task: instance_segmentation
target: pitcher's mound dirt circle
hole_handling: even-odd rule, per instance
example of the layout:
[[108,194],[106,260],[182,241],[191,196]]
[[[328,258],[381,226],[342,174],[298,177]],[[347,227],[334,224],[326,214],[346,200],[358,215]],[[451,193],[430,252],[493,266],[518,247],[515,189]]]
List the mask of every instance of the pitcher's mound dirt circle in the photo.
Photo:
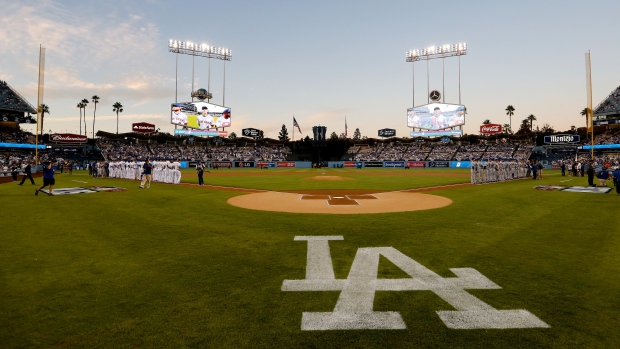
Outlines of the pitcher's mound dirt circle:
[[388,192],[363,195],[353,192],[349,195],[340,192],[337,196],[323,194],[308,198],[308,194],[276,192],[270,191],[237,196],[226,201],[231,205],[238,207],[255,210],[279,212],[302,213],[347,214],[354,214],[400,212],[434,209],[450,205],[452,200],[440,196],[415,192]]

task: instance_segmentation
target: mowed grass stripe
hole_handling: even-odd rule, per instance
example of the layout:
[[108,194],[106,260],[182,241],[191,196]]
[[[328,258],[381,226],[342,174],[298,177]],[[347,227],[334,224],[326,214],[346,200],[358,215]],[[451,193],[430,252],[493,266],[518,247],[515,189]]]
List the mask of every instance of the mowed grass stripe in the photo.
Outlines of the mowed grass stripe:
[[[454,200],[451,206],[429,211],[360,215],[333,215],[276,213],[240,209],[226,204],[226,199],[243,193],[155,183],[149,190],[138,189],[135,181],[107,179],[93,180],[76,171],[74,176],[57,175],[58,187],[78,186],[71,179],[85,180],[90,185],[110,185],[128,188],[125,192],[35,197],[33,188],[6,184],[0,186],[4,228],[0,234],[0,341],[8,348],[54,347],[168,347],[269,348],[320,347],[465,347],[469,348],[556,347],[612,347],[620,337],[616,324],[620,290],[616,252],[620,244],[613,206],[618,204],[618,196],[538,191],[531,188],[539,184],[558,184],[559,177],[550,176],[541,181],[524,180],[488,185],[447,188],[431,192]],[[302,312],[333,310],[340,292],[281,292],[282,280],[305,278],[307,243],[292,241],[296,235],[344,235],[344,240],[330,243],[336,278],[346,278],[358,247],[392,246],[445,278],[453,276],[449,268],[474,268],[500,286],[501,290],[468,290],[475,296],[498,309],[527,309],[552,327],[548,329],[490,330],[449,330],[435,312],[453,308],[430,291],[376,292],[375,311],[400,311],[408,329],[399,331],[300,331]],[[407,170],[318,170],[330,175],[352,176],[356,181],[303,181],[293,172],[283,175],[270,168],[257,176],[211,177],[205,173],[206,183],[274,190],[323,188],[354,189],[367,186],[387,191],[453,183],[455,177],[432,176],[439,172],[427,172],[431,177],[399,175]],[[402,277],[399,269],[382,259],[379,271],[386,277]],[[461,183],[469,180],[467,172],[459,170],[466,177],[456,177]]]

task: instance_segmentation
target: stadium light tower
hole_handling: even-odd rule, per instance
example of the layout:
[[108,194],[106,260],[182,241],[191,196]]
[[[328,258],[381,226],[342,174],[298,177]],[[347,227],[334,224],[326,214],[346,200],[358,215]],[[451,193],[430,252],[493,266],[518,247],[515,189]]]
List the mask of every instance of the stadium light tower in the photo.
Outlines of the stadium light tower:
[[[192,93],[194,90],[194,58],[198,56],[199,57],[212,58],[219,59],[224,61],[224,79],[223,102],[222,104],[225,105],[225,61],[232,61],[232,50],[224,48],[216,47],[204,44],[196,44],[191,42],[187,42],[175,40],[169,40],[168,48],[169,52],[177,53],[176,61],[175,94],[175,102],[178,102],[178,55],[181,54],[192,55]],[[210,60],[209,62],[209,89],[210,87]]]
[[[460,56],[467,54],[467,43],[459,43],[457,44],[451,44],[439,46],[432,46],[422,49],[406,51],[406,62],[410,62],[413,63],[417,61],[426,60],[427,62],[427,90],[429,90],[427,95],[430,95],[428,60],[435,59],[441,58],[443,61],[445,58],[457,56],[459,57],[458,80],[459,78],[459,104],[461,104],[460,72]],[[442,61],[443,94],[442,99],[445,98],[445,65]],[[415,93],[413,96],[413,106],[415,106]],[[415,92],[415,83],[413,83],[413,92]],[[415,78],[415,70],[412,77]]]

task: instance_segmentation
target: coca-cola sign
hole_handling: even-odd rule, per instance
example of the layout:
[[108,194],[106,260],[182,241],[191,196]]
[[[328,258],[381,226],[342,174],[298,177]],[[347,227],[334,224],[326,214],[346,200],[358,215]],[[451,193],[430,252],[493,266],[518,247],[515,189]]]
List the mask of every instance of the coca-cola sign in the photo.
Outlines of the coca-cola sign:
[[133,123],[132,126],[132,130],[133,132],[144,133],[150,133],[155,132],[156,129],[154,124],[147,123],[141,122],[143,123]]
[[49,137],[50,142],[61,143],[86,143],[88,139],[86,135],[66,134],[51,134]]
[[498,124],[488,124],[484,125],[481,125],[480,128],[480,133],[483,134],[494,134],[501,133],[502,131],[502,125]]

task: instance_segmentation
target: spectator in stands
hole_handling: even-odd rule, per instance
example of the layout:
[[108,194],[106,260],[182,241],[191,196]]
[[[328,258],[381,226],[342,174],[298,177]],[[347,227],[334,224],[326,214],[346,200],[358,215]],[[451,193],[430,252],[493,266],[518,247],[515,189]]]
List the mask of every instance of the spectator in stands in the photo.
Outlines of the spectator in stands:
[[22,180],[19,184],[20,186],[23,185],[23,184],[27,178],[31,180],[32,185],[35,185],[35,183],[32,176],[31,167],[31,163],[29,160],[27,163],[26,161],[26,166],[24,169],[24,174]]

